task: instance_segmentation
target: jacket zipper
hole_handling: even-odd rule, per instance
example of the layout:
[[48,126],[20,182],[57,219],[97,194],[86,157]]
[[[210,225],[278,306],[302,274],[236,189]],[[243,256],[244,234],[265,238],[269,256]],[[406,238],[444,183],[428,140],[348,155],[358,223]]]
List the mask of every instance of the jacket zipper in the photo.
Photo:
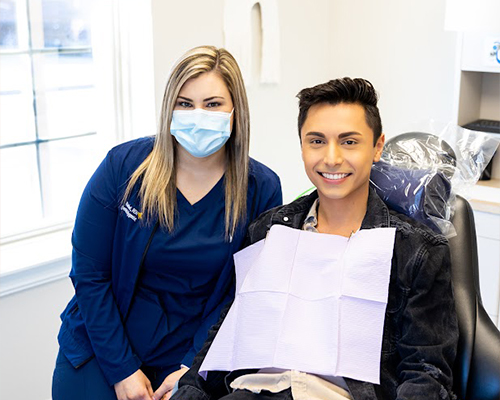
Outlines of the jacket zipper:
[[[132,295],[131,300],[132,301],[136,292],[139,280],[139,276],[141,272],[145,259],[146,255],[148,251],[153,238],[159,226],[159,221],[157,221],[153,228],[141,258],[138,271],[137,274],[137,279],[135,280],[134,287]],[[131,304],[129,304],[126,315],[125,316],[123,322],[123,326],[126,322],[129,316],[129,315],[131,308]]]

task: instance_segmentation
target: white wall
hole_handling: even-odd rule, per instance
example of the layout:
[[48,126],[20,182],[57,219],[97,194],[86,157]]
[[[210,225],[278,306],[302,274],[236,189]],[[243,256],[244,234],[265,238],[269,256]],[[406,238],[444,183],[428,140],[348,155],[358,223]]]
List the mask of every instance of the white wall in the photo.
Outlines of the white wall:
[[51,398],[51,379],[58,348],[57,341],[57,335],[60,325],[59,315],[63,310],[73,294],[73,289],[70,280],[66,278],[49,284],[0,298],[0,399],[19,400],[46,400]]
[[[446,123],[452,118],[456,33],[443,32],[445,0],[428,0],[405,2],[394,0],[377,1],[367,0],[346,1],[338,0],[317,0],[310,2],[295,0],[278,0],[282,51],[281,56],[281,83],[277,85],[263,85],[253,82],[248,89],[251,115],[251,156],[268,165],[278,173],[282,180],[285,202],[289,202],[311,185],[303,172],[296,126],[297,102],[295,96],[300,89],[342,76],[363,77],[370,80],[380,93],[380,108],[385,131],[388,137],[412,129],[425,129],[430,119]],[[223,0],[207,2],[201,0],[184,3],[174,3],[155,0],[153,6],[156,92],[157,106],[159,110],[165,82],[171,65],[185,50],[200,44],[224,45],[222,25]]]
[[327,49],[331,48],[329,31],[330,27],[329,18],[330,0],[309,2],[298,0],[279,1],[281,53],[281,81],[279,85],[264,85],[253,82],[248,91],[251,116],[251,156],[272,168],[280,177],[282,183],[284,202],[290,202],[301,193],[312,186],[304,172],[300,152],[300,145],[297,128],[298,102],[295,96],[302,89],[331,79],[330,68],[328,64]]
[[[427,0],[413,1],[383,0],[375,2],[371,0],[316,0],[308,2],[300,0],[278,0],[282,50],[281,85],[253,85],[247,89],[250,101],[252,124],[251,155],[274,169],[281,176],[284,192],[284,199],[287,203],[310,185],[302,169],[296,125],[297,111],[296,93],[302,88],[343,76],[360,76],[371,80],[381,95],[380,107],[386,132],[390,135],[400,132],[413,123],[431,118],[446,122],[451,119],[455,49],[455,34],[443,32],[445,0]],[[57,350],[56,337],[59,327],[59,315],[73,293],[69,278],[0,299],[0,398],[15,400],[20,399],[46,400],[50,397],[51,375]],[[185,50],[200,44],[223,46],[222,16],[224,0],[180,2],[153,0],[156,101],[159,110],[165,82],[171,65]]]
[[350,2],[336,0],[333,4],[330,15],[332,19],[330,32],[332,45],[329,55],[331,77],[350,76],[364,77],[372,82],[380,95],[380,110],[385,133],[390,137],[403,132],[409,127],[417,127],[426,128],[429,119],[447,123],[452,120],[456,45],[457,33],[444,31],[445,0],[400,1],[396,0],[373,1],[369,0],[358,0]]
[[[316,0],[311,8],[311,3],[298,0],[279,1],[279,10],[282,54],[281,81],[280,85],[262,85],[254,82],[248,89],[251,117],[251,156],[266,164],[277,172],[281,176],[284,192],[284,198],[288,201],[310,186],[301,165],[299,144],[296,126],[296,94],[303,87],[327,80],[330,76],[328,62],[325,49],[329,49],[329,28],[328,15],[330,0]],[[157,109],[160,109],[164,86],[172,63],[188,49],[198,45],[207,44],[224,47],[223,18],[223,0],[207,2],[200,0],[188,2],[167,2],[155,0],[153,4],[154,46]]]

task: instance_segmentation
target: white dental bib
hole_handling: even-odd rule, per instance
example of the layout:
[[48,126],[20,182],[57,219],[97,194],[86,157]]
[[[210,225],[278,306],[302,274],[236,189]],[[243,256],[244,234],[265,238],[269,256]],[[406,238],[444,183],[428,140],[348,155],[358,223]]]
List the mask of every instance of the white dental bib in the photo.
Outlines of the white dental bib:
[[378,384],[383,330],[396,228],[380,228],[360,230],[350,238],[341,236],[309,232],[274,224],[266,238],[235,254],[236,282],[236,297],[200,368],[200,375],[205,378],[208,371],[229,371],[251,368],[275,368],[296,370],[321,375],[346,377]]

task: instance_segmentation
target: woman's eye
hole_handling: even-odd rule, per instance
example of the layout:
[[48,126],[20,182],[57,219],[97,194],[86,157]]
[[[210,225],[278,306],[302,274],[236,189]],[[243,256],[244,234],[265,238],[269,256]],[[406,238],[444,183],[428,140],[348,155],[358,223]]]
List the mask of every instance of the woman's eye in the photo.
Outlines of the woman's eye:
[[219,107],[221,104],[218,102],[211,102],[207,104],[207,108],[212,108]]
[[183,101],[181,101],[177,104],[181,107],[186,108],[192,107],[192,106],[189,102]]

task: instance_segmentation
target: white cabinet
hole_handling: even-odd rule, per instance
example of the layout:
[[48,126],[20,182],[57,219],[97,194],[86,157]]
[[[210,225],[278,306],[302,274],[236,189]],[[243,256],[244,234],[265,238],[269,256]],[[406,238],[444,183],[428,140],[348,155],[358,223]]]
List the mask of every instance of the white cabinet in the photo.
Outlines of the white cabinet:
[[472,33],[459,34],[456,64],[454,118],[459,125],[463,125],[478,119],[487,119],[500,120],[500,60],[500,34],[495,35]]
[[478,248],[479,266],[479,277],[481,294],[483,305],[491,318],[496,325],[500,328],[499,310],[500,312],[500,214],[494,214],[475,210],[474,215],[476,223],[476,228]]
[[[454,119],[457,124],[462,126],[478,119],[500,120],[500,34],[492,34],[467,32],[459,35],[456,65]],[[500,152],[498,151],[493,163],[492,178],[499,181],[497,202],[500,202]]]
[[[481,119],[500,120],[500,64],[499,57],[500,34],[492,34],[468,32],[459,35],[456,67],[454,117],[457,124],[462,125]],[[478,246],[480,290],[484,307],[496,325],[500,327],[500,154],[498,150],[493,161],[492,180],[480,182],[472,192],[472,205],[475,210],[476,227]]]

